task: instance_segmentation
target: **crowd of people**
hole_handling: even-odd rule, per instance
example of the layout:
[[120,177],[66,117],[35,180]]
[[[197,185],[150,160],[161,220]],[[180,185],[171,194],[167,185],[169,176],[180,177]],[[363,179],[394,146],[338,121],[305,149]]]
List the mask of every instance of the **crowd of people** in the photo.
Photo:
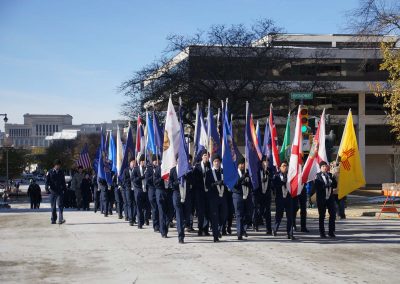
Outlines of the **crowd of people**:
[[[335,239],[335,222],[337,209],[336,174],[326,162],[319,163],[320,171],[314,180],[304,186],[300,196],[292,197],[287,188],[288,161],[281,162],[279,170],[272,172],[268,167],[268,159],[264,156],[260,165],[259,180],[259,188],[253,188],[243,157],[238,162],[238,169],[239,178],[233,189],[229,190],[224,181],[223,169],[221,167],[221,158],[217,153],[211,157],[205,150],[201,155],[201,160],[196,163],[187,174],[178,179],[178,165],[170,170],[168,182],[161,177],[161,161],[159,156],[153,155],[150,163],[144,155],[130,160],[129,165],[119,176],[112,172],[112,183],[85,172],[81,166],[71,180],[71,189],[75,194],[77,210],[89,210],[92,200],[95,213],[99,211],[107,217],[115,211],[119,219],[124,219],[131,226],[137,226],[138,230],[151,225],[154,231],[166,239],[170,228],[176,227],[179,243],[184,243],[185,233],[196,233],[200,236],[212,236],[213,242],[219,242],[222,236],[233,234],[233,220],[236,219],[236,234],[239,241],[248,237],[248,230],[260,231],[264,225],[266,234],[277,236],[282,218],[286,212],[286,234],[288,239],[295,239],[294,232],[298,230],[308,233],[307,224],[307,187],[316,194],[316,199],[319,215],[319,233],[321,238],[327,238],[324,222],[327,209],[329,214],[328,236]],[[56,160],[46,179],[46,190],[51,193],[50,200],[52,210],[51,223],[55,224],[57,220],[56,204],[58,208],[58,224],[64,223],[63,212],[63,202],[67,189],[60,161]],[[271,205],[275,198],[275,221],[271,217]],[[345,219],[343,204],[339,204],[340,217]],[[300,228],[296,224],[296,215],[300,208]],[[194,224],[197,217],[197,229]]]

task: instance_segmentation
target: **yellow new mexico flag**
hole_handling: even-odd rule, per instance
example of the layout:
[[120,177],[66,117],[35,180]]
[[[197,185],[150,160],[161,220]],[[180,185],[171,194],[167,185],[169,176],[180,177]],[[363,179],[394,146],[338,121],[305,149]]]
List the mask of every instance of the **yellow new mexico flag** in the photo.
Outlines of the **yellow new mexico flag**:
[[357,189],[365,185],[366,183],[361,164],[360,156],[358,148],[351,110],[349,110],[348,116],[346,122],[340,146],[338,151],[338,155],[340,158],[340,162],[338,184],[338,198],[340,199]]

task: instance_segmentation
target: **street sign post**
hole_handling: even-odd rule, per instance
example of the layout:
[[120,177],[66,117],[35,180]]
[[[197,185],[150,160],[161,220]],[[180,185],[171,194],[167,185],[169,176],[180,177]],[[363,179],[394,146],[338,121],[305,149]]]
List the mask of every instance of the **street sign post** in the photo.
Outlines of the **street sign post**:
[[313,98],[313,93],[311,92],[294,92],[290,93],[290,98],[293,100],[312,100]]

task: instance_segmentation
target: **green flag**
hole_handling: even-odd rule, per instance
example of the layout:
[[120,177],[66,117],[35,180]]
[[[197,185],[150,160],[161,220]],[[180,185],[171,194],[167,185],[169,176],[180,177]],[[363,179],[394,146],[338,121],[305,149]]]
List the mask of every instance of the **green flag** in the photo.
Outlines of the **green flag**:
[[280,161],[282,161],[287,160],[289,156],[290,146],[290,112],[287,119],[285,134],[284,133],[284,138],[282,146],[280,150],[279,157],[280,155]]

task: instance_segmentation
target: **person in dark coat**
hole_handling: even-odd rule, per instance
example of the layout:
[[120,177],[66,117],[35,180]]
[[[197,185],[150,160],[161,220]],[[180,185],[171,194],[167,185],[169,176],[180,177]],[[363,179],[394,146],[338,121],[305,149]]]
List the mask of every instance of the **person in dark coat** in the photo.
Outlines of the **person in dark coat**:
[[208,191],[205,185],[206,175],[211,168],[209,160],[209,156],[206,150],[203,150],[201,154],[201,161],[194,166],[192,177],[193,183],[193,189],[195,196],[195,205],[198,221],[198,235],[200,236],[205,235],[209,236],[209,220]]
[[170,171],[169,178],[169,186],[168,186],[172,191],[173,206],[174,206],[176,218],[176,226],[178,233],[178,242],[182,244],[184,241],[185,234],[184,229],[185,225],[184,220],[184,204],[182,201],[183,194],[182,196],[181,192],[181,188],[180,181],[178,178],[177,173],[178,172],[177,167],[173,167]]
[[151,209],[151,215],[153,226],[154,233],[155,232],[159,232],[159,212],[157,203],[156,192],[156,187],[155,187],[153,179],[154,173],[158,158],[156,155],[153,155],[152,164],[149,164],[146,169],[145,179],[147,187],[148,199]]
[[284,212],[286,213],[287,225],[287,235],[288,239],[293,239],[294,241],[292,222],[293,215],[292,210],[293,202],[287,185],[288,163],[285,161],[283,161],[280,166],[280,171],[274,176],[273,181],[273,185],[276,198],[275,199],[276,207],[275,224],[273,234],[276,237]]
[[87,172],[82,180],[80,188],[82,199],[82,210],[87,211],[89,210],[90,206],[91,188],[91,181],[90,176]]
[[61,168],[61,162],[58,158],[54,163],[54,168],[50,170],[47,176],[46,181],[46,191],[51,193],[50,197],[51,209],[52,210],[51,221],[52,224],[56,224],[57,218],[56,208],[58,205],[58,223],[61,224],[65,223],[63,216],[63,199],[66,188],[65,176]]
[[272,235],[271,216],[272,182],[273,175],[272,174],[272,170],[268,168],[268,158],[265,156],[263,156],[261,166],[257,176],[258,176],[259,185],[258,189],[253,190],[253,212],[252,221],[255,232],[259,230],[259,226],[265,217],[266,233],[268,235]]
[[208,191],[210,213],[214,242],[219,242],[219,240],[222,236],[222,227],[225,223],[227,218],[228,211],[226,199],[224,196],[226,189],[223,179],[223,172],[221,168],[221,162],[222,160],[219,154],[213,154],[212,160],[213,166],[211,170],[207,172],[206,177],[206,187]]
[[100,191],[98,185],[97,177],[97,173],[95,171],[92,178],[92,182],[91,185],[93,197],[94,209],[94,214],[95,212],[96,214],[100,207]]
[[146,215],[145,217],[146,211],[147,190],[145,180],[146,169],[145,164],[145,157],[142,153],[139,160],[139,165],[133,169],[133,173],[132,174],[134,191],[137,211],[138,221],[138,229],[142,229],[145,223]]
[[314,184],[317,199],[317,203],[319,215],[319,230],[321,238],[326,238],[324,223],[326,211],[328,208],[329,218],[329,237],[335,238],[335,221],[336,217],[335,198],[333,194],[333,189],[337,188],[337,182],[335,178],[328,170],[328,164],[323,161],[319,163],[320,168],[320,172],[316,176]]
[[120,183],[118,179],[118,176],[115,172],[112,177],[112,187],[114,190],[114,195],[116,211],[119,219],[123,219],[124,206],[124,202],[122,194],[123,191]]
[[28,188],[27,195],[28,195],[30,199],[31,209],[38,209],[40,208],[40,204],[42,200],[41,190],[39,185],[36,183],[34,179],[30,179],[30,184]]
[[243,236],[247,237],[247,228],[251,222],[252,216],[253,207],[252,196],[252,185],[248,171],[245,170],[245,159],[241,158],[238,162],[238,168],[239,178],[233,189],[233,203],[235,210],[237,230],[237,236],[238,240],[242,240]]
[[122,177],[123,187],[123,194],[125,194],[126,208],[127,213],[126,217],[128,218],[129,224],[131,226],[133,226],[136,222],[137,209],[134,192],[133,179],[133,174],[134,170],[136,167],[136,160],[133,156],[129,162],[129,167],[126,168],[123,173],[123,179]]
[[168,230],[169,226],[168,221],[168,212],[169,208],[168,203],[168,195],[164,180],[162,178],[161,174],[160,157],[154,154],[152,159],[153,163],[153,184],[156,190],[156,199],[158,208],[159,216],[159,230],[163,238],[167,238]]

